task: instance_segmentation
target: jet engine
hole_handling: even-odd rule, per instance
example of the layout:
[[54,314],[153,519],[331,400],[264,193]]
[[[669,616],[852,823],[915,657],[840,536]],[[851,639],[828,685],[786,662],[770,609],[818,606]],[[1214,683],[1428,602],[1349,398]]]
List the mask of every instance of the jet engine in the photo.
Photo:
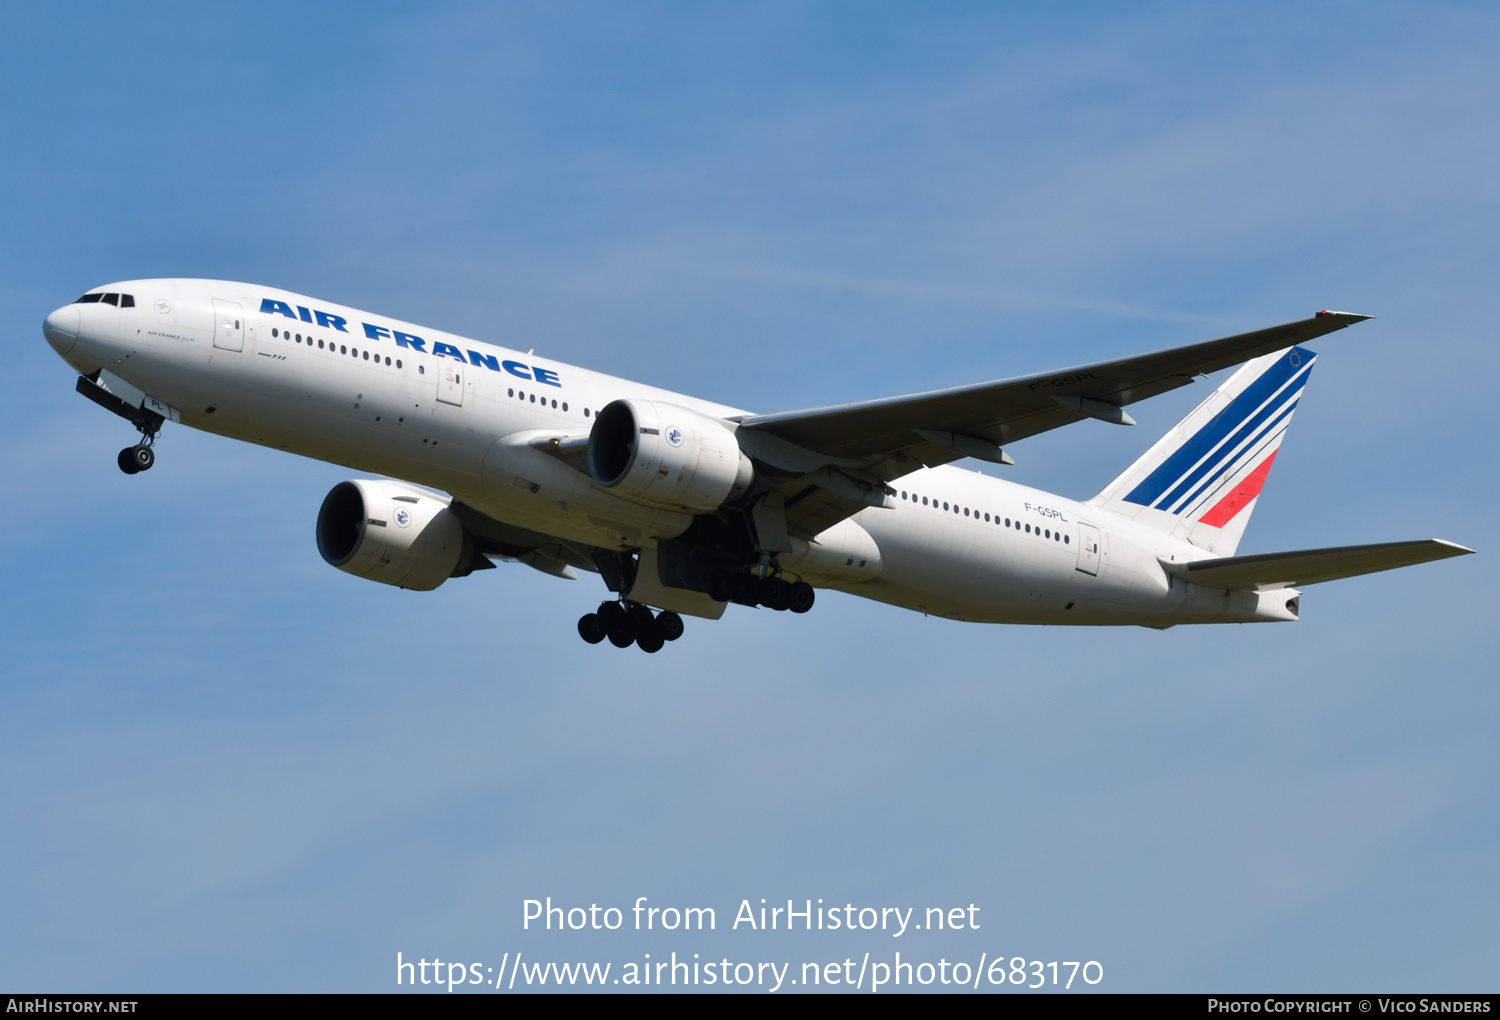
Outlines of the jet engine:
[[463,576],[472,571],[477,554],[472,540],[442,496],[393,481],[361,479],[339,483],[324,499],[317,518],[316,537],[319,552],[327,563],[351,574],[398,587],[422,591],[435,589],[451,576]]
[[753,468],[726,423],[680,406],[652,401],[620,399],[599,410],[589,436],[587,455],[590,474],[596,483],[624,498],[657,506],[703,512],[715,510],[726,501],[743,493],[752,482]]

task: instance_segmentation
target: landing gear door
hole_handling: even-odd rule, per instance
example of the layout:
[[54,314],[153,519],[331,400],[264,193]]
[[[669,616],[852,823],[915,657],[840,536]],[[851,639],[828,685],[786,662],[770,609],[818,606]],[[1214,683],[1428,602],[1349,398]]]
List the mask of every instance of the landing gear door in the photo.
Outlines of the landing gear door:
[[1101,555],[1101,536],[1098,528],[1090,524],[1079,522],[1079,534],[1077,570],[1087,574],[1097,576]]
[[244,319],[241,304],[214,298],[213,303],[215,320],[213,346],[220,349],[236,351],[243,351]]
[[463,401],[464,377],[467,373],[467,367],[445,360],[439,364],[437,400],[456,406],[462,406]]

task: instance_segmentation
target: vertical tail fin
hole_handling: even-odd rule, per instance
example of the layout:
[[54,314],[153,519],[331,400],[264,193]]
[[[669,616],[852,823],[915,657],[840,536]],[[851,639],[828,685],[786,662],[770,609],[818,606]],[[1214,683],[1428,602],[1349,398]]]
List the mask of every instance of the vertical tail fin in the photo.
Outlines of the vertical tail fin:
[[1293,347],[1248,362],[1089,503],[1129,516],[1148,527],[1172,534],[1219,555],[1233,555],[1244,531],[1317,356],[1302,347]]

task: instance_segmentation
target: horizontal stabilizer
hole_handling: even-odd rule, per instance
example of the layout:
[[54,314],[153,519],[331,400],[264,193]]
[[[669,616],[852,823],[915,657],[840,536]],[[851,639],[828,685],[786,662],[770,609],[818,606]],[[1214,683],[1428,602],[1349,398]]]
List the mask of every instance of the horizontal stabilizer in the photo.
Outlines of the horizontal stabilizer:
[[1305,585],[1387,570],[1472,553],[1471,549],[1438,539],[1424,540],[1215,558],[1185,563],[1163,562],[1164,568],[1181,580],[1198,585],[1229,590],[1266,590]]

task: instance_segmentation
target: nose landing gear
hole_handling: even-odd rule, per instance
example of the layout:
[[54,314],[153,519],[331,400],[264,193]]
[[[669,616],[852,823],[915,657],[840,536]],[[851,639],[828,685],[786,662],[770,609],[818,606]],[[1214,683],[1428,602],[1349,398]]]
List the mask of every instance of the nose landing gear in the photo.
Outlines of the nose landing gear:
[[131,475],[150,469],[155,461],[153,445],[166,419],[160,414],[138,401],[132,406],[99,383],[101,372],[96,371],[90,375],[80,375],[75,386],[77,392],[115,414],[129,421],[141,434],[141,440],[134,446],[123,449],[117,456],[117,464],[122,472]]
[[578,622],[578,631],[583,640],[591,644],[597,644],[606,639],[617,647],[624,648],[636,643],[646,653],[658,652],[667,641],[675,641],[685,631],[681,616],[668,610],[654,615],[649,607],[636,603],[604,602],[596,612],[584,615]]

